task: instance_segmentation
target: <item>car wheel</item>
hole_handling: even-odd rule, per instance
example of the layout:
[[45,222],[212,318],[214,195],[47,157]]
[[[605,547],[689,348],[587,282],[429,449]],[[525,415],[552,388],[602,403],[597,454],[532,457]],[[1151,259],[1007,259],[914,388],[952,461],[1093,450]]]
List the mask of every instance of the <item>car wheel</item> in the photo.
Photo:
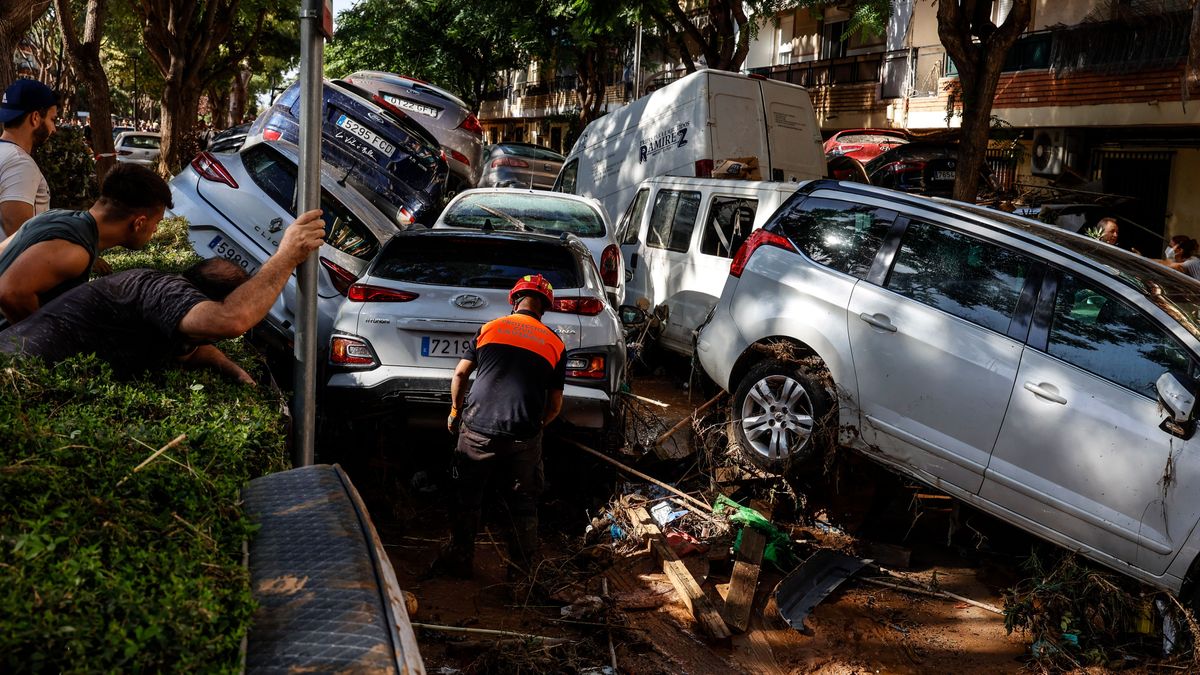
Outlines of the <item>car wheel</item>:
[[745,457],[764,470],[779,472],[789,466],[806,465],[820,459],[831,441],[835,422],[829,419],[831,407],[828,392],[807,369],[797,364],[769,358],[755,365],[739,382],[733,396],[730,423],[730,438],[736,442]]

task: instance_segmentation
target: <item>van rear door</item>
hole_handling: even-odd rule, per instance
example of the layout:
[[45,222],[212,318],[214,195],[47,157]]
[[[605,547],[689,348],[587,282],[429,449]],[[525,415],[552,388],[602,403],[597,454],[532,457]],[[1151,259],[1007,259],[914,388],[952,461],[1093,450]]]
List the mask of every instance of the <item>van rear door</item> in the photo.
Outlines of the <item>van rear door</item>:
[[717,161],[724,159],[755,157],[761,167],[767,167],[770,161],[767,150],[766,126],[758,81],[739,76],[731,76],[709,73],[709,103],[710,159]]
[[[770,180],[795,182],[823,178],[826,174],[826,165],[822,148],[822,139],[810,98],[806,90],[798,86],[767,80],[760,80],[756,82],[761,86],[763,107],[766,113],[766,131],[770,157],[769,174],[767,169],[763,169],[763,177]],[[760,157],[760,166],[768,166]]]

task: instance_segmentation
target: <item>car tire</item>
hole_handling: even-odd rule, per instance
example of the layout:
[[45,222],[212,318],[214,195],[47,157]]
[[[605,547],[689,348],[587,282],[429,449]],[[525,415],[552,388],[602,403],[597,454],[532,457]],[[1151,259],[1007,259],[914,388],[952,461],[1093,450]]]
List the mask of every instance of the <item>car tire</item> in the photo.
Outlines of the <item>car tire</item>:
[[729,426],[729,438],[738,447],[745,458],[764,470],[776,473],[819,462],[833,442],[836,422],[832,417],[831,396],[817,375],[801,364],[775,359],[767,359],[757,364],[738,382],[733,394]]

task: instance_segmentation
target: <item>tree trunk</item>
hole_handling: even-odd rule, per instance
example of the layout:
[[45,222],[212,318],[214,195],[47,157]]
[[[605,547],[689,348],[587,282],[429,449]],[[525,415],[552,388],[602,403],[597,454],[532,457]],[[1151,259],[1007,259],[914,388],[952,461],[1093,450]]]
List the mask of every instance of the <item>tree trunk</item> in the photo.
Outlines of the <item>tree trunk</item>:
[[249,83],[253,74],[252,70],[247,66],[243,65],[233,80],[233,86],[228,110],[229,114],[229,126],[235,126],[241,124],[249,104]]
[[51,0],[5,0],[0,5],[0,87],[6,87],[15,80],[17,75],[13,56],[18,45],[34,23],[43,15],[51,4]]
[[176,174],[184,164],[192,159],[198,149],[194,132],[194,128],[198,115],[199,101],[201,88],[196,78],[185,78],[181,75],[166,78],[160,120],[161,145],[158,172],[168,178]]
[[56,0],[56,12],[63,42],[75,73],[88,90],[90,100],[89,107],[91,136],[89,140],[93,151],[97,156],[96,166],[97,182],[101,182],[115,163],[111,118],[111,93],[108,79],[100,60],[100,49],[107,8],[107,0],[88,0],[84,14],[84,31],[82,37],[78,32],[69,0]]
[[998,27],[991,22],[992,0],[938,0],[937,16],[939,37],[948,55],[958,67],[960,92],[962,103],[962,122],[953,198],[965,202],[975,202],[979,187],[979,176],[985,161],[990,128],[991,113],[1004,62],[1012,46],[1030,24],[1032,0],[1014,0],[1003,23]]

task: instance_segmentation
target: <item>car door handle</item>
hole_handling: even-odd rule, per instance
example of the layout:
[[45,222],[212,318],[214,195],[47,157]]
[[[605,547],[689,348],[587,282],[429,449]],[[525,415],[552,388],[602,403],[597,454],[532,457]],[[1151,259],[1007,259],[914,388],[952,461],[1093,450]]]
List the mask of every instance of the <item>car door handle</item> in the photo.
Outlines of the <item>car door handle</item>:
[[1045,383],[1024,382],[1024,389],[1043,399],[1059,404],[1067,404],[1067,399],[1056,392],[1057,388]]
[[897,328],[891,323],[889,318],[885,315],[879,314],[872,315],[864,312],[859,314],[860,319],[874,327],[889,332],[896,332]]

